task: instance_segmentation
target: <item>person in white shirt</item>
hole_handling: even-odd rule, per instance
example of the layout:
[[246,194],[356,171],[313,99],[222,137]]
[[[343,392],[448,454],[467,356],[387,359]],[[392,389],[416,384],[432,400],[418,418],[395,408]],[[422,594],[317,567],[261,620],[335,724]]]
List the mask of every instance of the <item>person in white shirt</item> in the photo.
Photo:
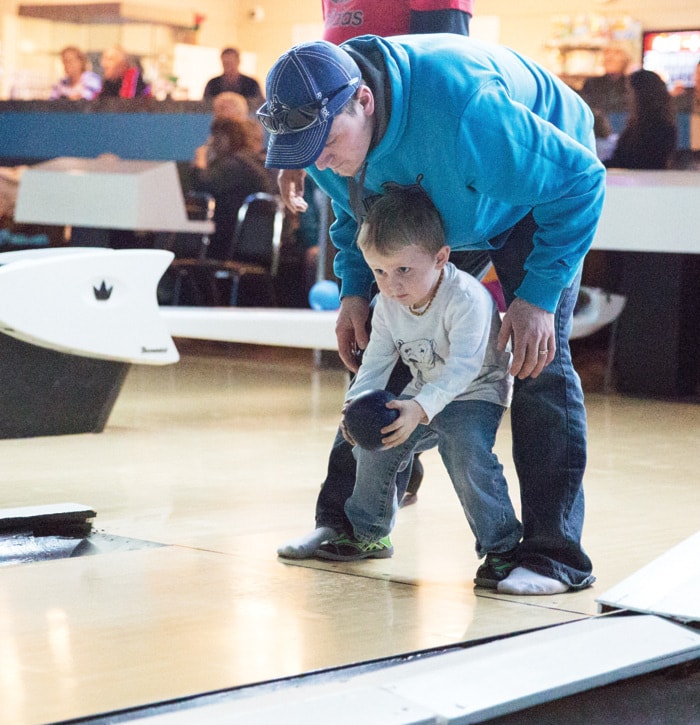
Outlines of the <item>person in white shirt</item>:
[[87,55],[81,50],[74,46],[67,46],[60,52],[65,74],[53,87],[49,99],[54,100],[65,98],[72,100],[94,100],[99,94],[102,87],[102,80],[100,76],[89,69],[89,63]]
[[[482,284],[450,263],[442,220],[434,205],[419,184],[407,187],[392,185],[372,204],[356,240],[380,290],[372,318],[371,336],[357,375],[346,396],[345,405],[365,390],[384,389],[399,357],[411,369],[412,377],[400,397],[386,405],[399,411],[399,417],[383,429],[382,448],[372,451],[354,446],[357,470],[355,488],[344,509],[353,528],[318,547],[316,557],[344,561],[392,556],[393,550],[389,536],[398,510],[397,473],[410,463],[413,454],[437,446],[476,540],[476,555],[487,558],[477,571],[475,584],[493,588],[517,566],[517,548],[523,529],[513,509],[503,469],[492,449],[497,429],[512,396],[511,352],[496,349],[501,320],[494,300]],[[348,442],[355,445],[342,420],[341,429]]]

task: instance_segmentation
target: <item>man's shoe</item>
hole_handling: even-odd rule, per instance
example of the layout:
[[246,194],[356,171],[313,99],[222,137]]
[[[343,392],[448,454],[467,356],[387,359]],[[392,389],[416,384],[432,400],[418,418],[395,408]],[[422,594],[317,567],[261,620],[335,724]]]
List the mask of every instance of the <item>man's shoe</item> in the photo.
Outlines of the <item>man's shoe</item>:
[[417,493],[412,493],[407,491],[403,496],[399,504],[399,508],[403,508],[415,504],[417,501]]
[[318,547],[314,553],[317,558],[336,561],[352,561],[373,558],[390,558],[394,552],[389,535],[375,542],[361,542],[350,537],[343,535],[338,538],[325,543]]
[[474,580],[476,586],[493,589],[496,589],[499,582],[504,580],[517,565],[516,556],[516,548],[509,551],[500,553],[487,553],[485,560],[478,568]]

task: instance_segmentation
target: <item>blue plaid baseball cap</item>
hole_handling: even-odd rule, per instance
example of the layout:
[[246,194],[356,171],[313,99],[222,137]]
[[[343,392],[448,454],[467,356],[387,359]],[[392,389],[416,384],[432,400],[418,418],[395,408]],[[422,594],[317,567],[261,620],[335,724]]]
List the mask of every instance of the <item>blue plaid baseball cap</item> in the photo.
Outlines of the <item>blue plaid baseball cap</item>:
[[269,168],[291,169],[308,167],[319,157],[325,145],[334,117],[354,94],[361,82],[361,73],[358,66],[348,53],[330,42],[321,40],[296,45],[280,57],[268,74],[266,81],[266,103],[257,111],[257,117],[269,135],[269,139],[265,166]]

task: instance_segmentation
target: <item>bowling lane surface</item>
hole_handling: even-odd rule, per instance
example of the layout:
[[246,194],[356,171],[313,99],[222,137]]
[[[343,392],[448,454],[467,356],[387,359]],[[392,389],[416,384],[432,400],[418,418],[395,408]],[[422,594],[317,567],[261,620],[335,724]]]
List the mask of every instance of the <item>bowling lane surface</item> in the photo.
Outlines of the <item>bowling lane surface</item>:
[[[342,564],[327,562],[286,563],[276,557],[277,545],[312,528],[314,502],[325,468],[347,379],[339,368],[315,369],[310,352],[225,344],[179,343],[182,362],[162,368],[132,367],[104,433],[0,441],[3,469],[0,508],[67,502],[86,504],[98,512],[93,526],[98,533],[159,543],[164,546],[3,567],[0,604],[0,724],[19,725],[84,717],[419,650],[512,633],[596,615],[595,597],[693,533],[697,527],[700,408],[695,405],[589,394],[590,451],[584,543],[595,564],[596,586],[579,593],[533,598],[501,596],[472,587],[477,562],[470,533],[436,452],[424,454],[426,479],[417,504],[401,511],[393,539],[396,552],[393,559]],[[507,421],[496,444],[518,506]]]

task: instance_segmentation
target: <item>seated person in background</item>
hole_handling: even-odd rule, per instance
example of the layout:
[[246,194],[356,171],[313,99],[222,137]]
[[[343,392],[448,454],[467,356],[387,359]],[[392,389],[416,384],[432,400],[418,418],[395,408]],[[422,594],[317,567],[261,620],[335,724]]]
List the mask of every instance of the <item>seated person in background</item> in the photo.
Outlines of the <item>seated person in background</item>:
[[239,93],[226,91],[215,96],[212,102],[212,111],[214,119],[223,118],[231,118],[235,120],[244,121],[249,118],[250,115],[246,99]]
[[245,123],[228,119],[213,120],[211,127],[211,143],[213,158],[206,166],[200,163],[195,163],[193,179],[194,190],[209,193],[214,197],[215,203],[214,219],[215,231],[211,238],[208,258],[222,260],[228,257],[236,222],[238,211],[244,200],[248,195],[259,192],[275,193],[276,189],[273,181],[256,154]]
[[53,88],[50,95],[50,100],[65,98],[72,100],[92,100],[98,96],[102,87],[102,81],[99,75],[88,69],[88,59],[85,53],[75,46],[67,46],[60,52],[65,75]]
[[623,42],[611,42],[603,51],[603,64],[605,73],[601,76],[591,77],[586,80],[581,90],[580,95],[593,110],[599,110],[606,113],[626,111],[628,98],[626,78],[631,60],[631,54]]
[[204,99],[213,98],[225,91],[231,91],[239,94],[246,98],[251,113],[255,112],[260,105],[265,101],[259,85],[255,79],[239,72],[240,54],[239,49],[230,47],[224,49],[221,53],[221,59],[223,74],[209,80],[205,86]]
[[677,125],[671,97],[665,83],[656,73],[646,70],[638,70],[630,75],[628,80],[631,91],[631,103],[630,114],[626,125],[619,137],[613,155],[605,162],[607,167],[637,169],[668,169],[672,163],[677,143]]
[[109,97],[130,98],[150,96],[150,86],[144,82],[141,71],[138,64],[131,62],[126,52],[119,46],[114,46],[103,51],[101,58],[101,64],[103,72],[103,85],[100,97]]
[[[251,141],[258,147],[261,161],[265,163],[265,151],[263,141],[263,131],[262,127],[255,118],[251,117],[246,99],[239,93],[231,91],[225,91],[214,97],[212,104],[212,120],[216,121],[223,118],[229,118],[244,124],[248,127],[248,131]],[[213,161],[214,155],[210,138],[195,150],[194,161],[195,166],[204,169]]]

